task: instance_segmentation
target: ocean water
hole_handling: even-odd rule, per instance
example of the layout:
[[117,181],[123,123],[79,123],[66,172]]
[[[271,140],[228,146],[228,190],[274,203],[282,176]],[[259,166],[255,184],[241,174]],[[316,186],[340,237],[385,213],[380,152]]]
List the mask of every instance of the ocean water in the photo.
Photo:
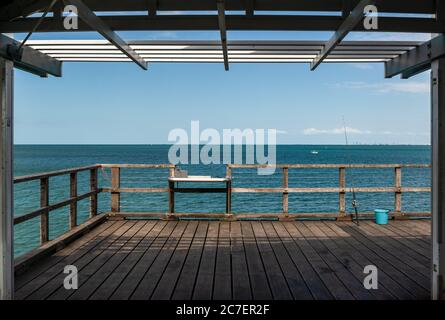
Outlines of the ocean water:
[[[168,163],[169,145],[16,145],[15,150],[14,176],[18,176],[101,163]],[[430,160],[430,146],[387,146],[279,145],[276,152],[276,162],[280,164],[347,164],[351,163],[370,164],[428,164]],[[289,194],[289,212],[295,213],[338,212],[338,193]],[[280,213],[282,194],[235,194],[231,195],[233,213]],[[180,212],[225,212],[225,194],[175,194],[175,211]],[[338,187],[338,169],[289,169],[289,187]],[[389,187],[394,185],[394,169],[347,169],[346,175],[347,187]],[[142,212],[166,212],[168,208],[168,194],[144,194],[128,193],[121,195],[121,211]],[[168,169],[121,169],[121,187],[163,187],[167,185]],[[277,169],[273,175],[259,176],[256,169],[234,169],[233,174],[233,187],[280,187],[282,182],[281,170]],[[14,185],[14,208],[16,217],[39,208],[39,181],[34,181]],[[35,218],[15,226],[15,256],[20,255],[39,246],[39,218]],[[358,193],[359,211],[370,211],[376,208],[394,209],[394,195],[390,193]],[[402,210],[408,212],[425,212],[430,210],[430,193],[407,193],[402,196]],[[402,185],[414,187],[430,186],[430,169],[402,169]],[[50,212],[50,239],[55,238],[68,230],[69,206]],[[56,203],[69,198],[69,175],[50,178],[50,203]],[[196,165],[179,165],[193,175],[225,176],[225,165]],[[88,171],[78,175],[78,195],[89,191]],[[89,199],[85,199],[78,204],[78,223],[85,221],[88,216]],[[110,199],[108,194],[99,194],[99,212],[110,211]],[[99,185],[105,187],[110,185],[110,170],[99,170]],[[352,212],[351,196],[347,194],[347,211]]]

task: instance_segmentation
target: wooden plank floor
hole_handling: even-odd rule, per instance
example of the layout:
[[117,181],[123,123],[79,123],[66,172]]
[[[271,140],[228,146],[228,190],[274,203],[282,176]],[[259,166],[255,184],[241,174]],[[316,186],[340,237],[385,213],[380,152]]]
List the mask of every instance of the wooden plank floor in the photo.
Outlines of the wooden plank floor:
[[[430,237],[430,220],[407,221],[392,221],[388,226],[377,226],[372,221],[361,222],[360,226],[347,222],[272,222],[246,221],[238,222],[194,221],[159,221],[128,220],[124,221],[107,221],[89,233],[53,255],[44,259],[23,274],[16,277],[16,299],[255,299],[429,299]],[[366,265],[375,265],[378,269],[379,286],[377,290],[366,290],[363,285],[364,274],[363,270]],[[66,290],[63,286],[64,277],[63,270],[66,265],[76,265],[79,273],[77,290]]]

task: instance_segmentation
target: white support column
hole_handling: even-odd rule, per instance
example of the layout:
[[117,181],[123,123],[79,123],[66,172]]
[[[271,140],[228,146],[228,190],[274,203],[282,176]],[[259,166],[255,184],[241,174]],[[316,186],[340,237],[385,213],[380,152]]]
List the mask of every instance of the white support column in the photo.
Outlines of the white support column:
[[13,265],[13,205],[12,198],[13,182],[12,169],[13,135],[13,63],[0,57],[0,105],[1,109],[0,118],[0,253],[1,257],[0,266],[0,299],[12,299],[14,290],[13,287],[14,280]]
[[431,194],[432,216],[432,293],[432,299],[445,299],[445,245],[444,241],[445,227],[445,58],[441,58],[433,61],[431,68],[431,136],[432,154],[431,152],[432,170],[432,190]]

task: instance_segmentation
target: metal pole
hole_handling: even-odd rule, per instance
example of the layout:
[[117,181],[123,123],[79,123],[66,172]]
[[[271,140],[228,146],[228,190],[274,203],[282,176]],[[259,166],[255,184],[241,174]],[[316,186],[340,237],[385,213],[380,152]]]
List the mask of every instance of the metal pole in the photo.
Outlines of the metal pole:
[[445,58],[441,58],[433,61],[431,75],[431,141],[432,181],[431,203],[432,217],[432,286],[431,291],[432,299],[445,299],[445,248],[444,243],[445,221],[444,217],[445,203],[445,147],[442,146],[445,144]]
[[0,298],[4,300],[13,298],[14,287],[13,250],[13,194],[12,166],[13,152],[13,62],[0,57],[0,103],[1,107],[0,120],[0,124],[1,128],[0,133],[0,252],[1,256],[0,267]]

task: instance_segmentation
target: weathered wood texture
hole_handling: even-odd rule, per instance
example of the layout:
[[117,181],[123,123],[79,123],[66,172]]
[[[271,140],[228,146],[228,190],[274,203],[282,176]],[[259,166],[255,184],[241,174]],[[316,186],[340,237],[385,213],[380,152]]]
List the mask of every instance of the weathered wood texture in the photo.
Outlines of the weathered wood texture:
[[[242,221],[238,222],[196,221],[159,221],[130,220],[126,221],[108,221],[53,255],[41,260],[32,268],[16,277],[16,299],[247,299],[429,299],[430,220],[408,220],[392,221],[387,226],[379,226],[365,220],[358,227],[354,223],[318,221],[291,222]],[[79,290],[65,290],[63,286],[63,267],[69,264],[77,266],[79,273]],[[363,286],[363,270],[366,265],[375,265],[379,271],[379,286],[377,290],[366,290]]]
[[90,201],[90,218],[91,218],[97,215],[98,211],[98,193],[97,195],[98,187],[98,168],[93,168],[91,169],[90,170],[90,190],[91,194]]
[[[43,244],[49,240],[49,211],[50,210],[46,209],[42,211],[40,218],[40,240],[41,244]],[[47,208],[49,205],[49,179],[47,178],[41,178],[40,181],[40,207],[43,208]]]
[[[78,185],[77,178],[77,172],[74,172],[70,173],[70,197],[72,198],[76,198],[77,196],[77,183]],[[70,204],[70,229],[74,228],[77,224],[77,202],[74,202]]]
[[288,200],[289,199],[287,190],[289,186],[288,172],[288,168],[283,168],[283,189],[286,191],[283,191],[282,202],[283,213],[287,216],[289,211]]
[[345,176],[346,178],[345,168],[340,166],[339,171],[339,186],[340,190],[339,195],[339,212],[340,216],[345,216],[346,214],[346,181]]
[[112,168],[111,169],[111,211],[114,212],[118,212],[120,209],[120,192],[116,191],[120,188],[120,168],[114,167]]
[[[98,194],[102,192],[98,185],[97,171],[100,165],[91,166],[74,168],[24,176],[14,178],[14,183],[18,184],[35,180],[40,180],[40,207],[33,211],[14,217],[14,225],[16,225],[37,217],[40,217],[40,242],[43,247],[49,240],[49,216],[50,212],[69,205],[69,221],[70,231],[77,227],[78,206],[78,202],[86,198],[90,198],[90,219],[94,218],[98,212]],[[50,178],[68,174],[69,178],[69,198],[63,200],[56,203],[50,203],[51,184]],[[90,170],[90,191],[80,195],[78,193],[78,172]]]

